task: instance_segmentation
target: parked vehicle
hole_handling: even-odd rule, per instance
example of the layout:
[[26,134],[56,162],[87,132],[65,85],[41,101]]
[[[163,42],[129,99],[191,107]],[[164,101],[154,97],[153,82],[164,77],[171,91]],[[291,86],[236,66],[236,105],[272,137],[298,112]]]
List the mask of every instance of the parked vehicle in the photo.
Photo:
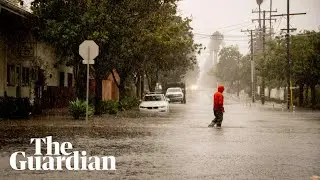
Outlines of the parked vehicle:
[[168,88],[166,92],[166,97],[170,99],[170,102],[179,102],[184,103],[184,94],[181,88],[179,87],[174,87],[172,88]]
[[171,98],[173,98],[172,101],[170,99],[170,103],[171,102],[177,101],[182,103],[185,104],[186,104],[186,86],[184,82],[169,82],[171,83],[167,83],[163,85],[163,93],[167,95],[168,89],[173,88],[180,88],[182,91],[183,96],[183,100],[181,102],[181,98],[174,98],[176,97],[169,95],[172,93],[169,93],[167,97],[171,99]]
[[164,95],[164,94],[151,93],[146,95],[145,95],[142,102],[141,103],[139,107],[139,110],[142,112],[169,112],[169,99],[167,99]]

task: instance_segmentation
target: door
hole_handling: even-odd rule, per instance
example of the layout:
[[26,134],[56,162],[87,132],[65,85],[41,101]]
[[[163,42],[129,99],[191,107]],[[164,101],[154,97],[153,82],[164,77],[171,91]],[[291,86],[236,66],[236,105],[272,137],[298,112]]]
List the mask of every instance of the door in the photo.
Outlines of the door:
[[68,73],[68,88],[72,88],[73,80],[73,74],[72,73]]

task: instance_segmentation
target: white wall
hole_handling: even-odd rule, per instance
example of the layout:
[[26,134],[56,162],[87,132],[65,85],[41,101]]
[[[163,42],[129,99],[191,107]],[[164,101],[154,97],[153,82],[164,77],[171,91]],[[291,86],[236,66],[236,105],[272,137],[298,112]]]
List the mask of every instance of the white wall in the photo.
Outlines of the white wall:
[[[68,78],[67,73],[73,73],[73,67],[66,67],[65,65],[61,65],[55,66],[57,61],[54,48],[53,48],[47,44],[38,42],[35,47],[35,56],[39,58],[37,58],[36,62],[41,68],[45,70],[44,74],[46,78],[46,86],[59,86],[59,80],[60,72],[65,72],[65,77],[64,86],[68,86]],[[12,64],[21,65],[21,67],[31,67],[32,63],[31,64],[32,59],[18,57],[14,52],[9,55],[5,53],[4,43],[5,42],[1,41],[1,35],[0,38],[0,95],[2,97],[6,88],[8,96],[16,97],[17,82],[15,86],[7,86],[7,75],[6,71],[7,67],[6,59],[8,59],[8,64]],[[31,81],[29,86],[21,86],[21,97],[28,97],[33,99],[34,85]]]
[[73,69],[72,67],[68,67],[64,65],[60,65],[54,66],[57,62],[55,51],[55,49],[48,45],[44,43],[37,43],[36,57],[37,55],[42,61],[42,69],[45,69],[46,83],[47,86],[59,86],[60,84],[60,72],[65,72],[64,85],[66,88],[68,84],[68,77],[67,73],[72,73],[73,75]]
[[[57,81],[58,79],[58,85],[60,84],[59,82],[60,78],[59,75],[60,77],[60,72],[64,72],[65,73],[64,80],[64,87],[67,87],[68,85],[68,73],[74,74],[73,73],[73,69],[72,67],[68,67],[64,65],[60,65],[59,68],[58,73],[57,71],[58,75],[57,77],[58,77]],[[74,85],[74,80],[71,82],[73,82]],[[74,79],[74,77],[72,78]]]
[[[41,69],[45,69],[46,85],[49,86],[58,86],[59,84],[59,74],[58,69],[54,67],[54,66],[56,62],[55,49],[50,46],[44,43],[38,42],[36,46],[36,49],[35,56],[40,58],[39,60],[41,65]],[[50,76],[51,74],[51,78]]]
[[[274,99],[277,99],[284,100],[284,93],[285,89],[281,87],[282,88],[276,89],[278,88],[271,89],[271,92],[270,97]],[[269,93],[269,89],[267,88],[265,88],[265,97],[268,97]],[[261,89],[259,85],[257,88],[257,94],[260,94],[260,89]]]

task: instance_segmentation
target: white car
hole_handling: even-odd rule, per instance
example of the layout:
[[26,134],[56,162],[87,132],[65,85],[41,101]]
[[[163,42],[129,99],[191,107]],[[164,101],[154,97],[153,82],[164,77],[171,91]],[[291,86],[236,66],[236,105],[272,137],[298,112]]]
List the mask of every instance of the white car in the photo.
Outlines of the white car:
[[147,94],[143,99],[143,100],[139,106],[139,110],[142,112],[169,112],[169,103],[167,99],[165,98],[164,94]]
[[165,96],[170,99],[170,102],[178,102],[176,101],[183,103],[184,101],[184,95],[182,89],[179,87],[176,87],[172,88],[168,88],[166,92],[166,95]]

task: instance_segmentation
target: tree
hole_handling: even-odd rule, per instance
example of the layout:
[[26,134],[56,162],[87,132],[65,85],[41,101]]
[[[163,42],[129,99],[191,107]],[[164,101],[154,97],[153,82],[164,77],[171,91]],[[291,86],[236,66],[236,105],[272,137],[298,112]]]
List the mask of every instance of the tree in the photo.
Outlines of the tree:
[[157,24],[153,28],[145,29],[146,34],[145,38],[148,40],[143,44],[148,50],[143,53],[145,57],[144,62],[144,66],[143,68],[146,74],[148,81],[150,91],[154,91],[155,85],[160,80],[160,76],[172,75],[172,73],[175,73],[175,77],[180,77],[186,74],[187,70],[193,67],[196,62],[196,59],[194,53],[199,49],[199,45],[194,44],[193,40],[193,36],[190,25],[191,19],[184,19],[176,15],[176,6],[173,4],[167,4],[154,14],[150,20],[152,23],[149,24]]
[[81,58],[78,54],[78,47],[80,43],[84,40],[89,38],[89,34],[90,30],[86,28],[87,22],[84,22],[84,20],[88,20],[87,15],[90,3],[85,0],[75,1],[68,1],[56,0],[47,1],[35,0],[32,4],[31,8],[34,14],[38,17],[35,22],[34,34],[37,39],[44,41],[52,45],[56,48],[56,52],[58,61],[66,63],[74,66],[74,73],[76,81],[77,93],[78,97],[84,98],[85,94],[80,92],[86,87],[80,82],[85,82],[85,72],[84,67],[81,63]]
[[[292,85],[294,86],[299,85],[299,104],[301,107],[304,103],[303,91],[305,86],[310,87],[311,91],[311,98],[313,108],[316,104],[316,85],[319,84],[320,75],[319,58],[319,49],[320,43],[319,32],[311,31],[304,31],[300,33],[291,37],[291,43],[292,73]],[[263,64],[262,61],[257,60],[257,69],[260,75],[264,75],[267,80],[267,84],[269,88],[280,87],[286,84],[286,73],[285,69],[287,68],[286,42],[285,37],[282,35],[268,41],[266,45],[266,60]],[[260,53],[260,57],[262,56]]]
[[[186,58],[186,55],[195,50],[189,25],[190,20],[176,16],[176,0],[168,0],[164,1],[160,0],[153,1],[143,0],[81,0],[77,1],[71,0],[50,0],[46,1],[36,0],[32,3],[32,9],[34,13],[38,18],[36,22],[35,34],[38,39],[45,41],[55,46],[59,60],[74,67],[78,96],[83,97],[83,87],[85,67],[81,63],[81,59],[78,54],[78,47],[80,43],[87,39],[93,40],[100,46],[100,53],[92,70],[92,74],[95,78],[96,84],[96,101],[98,105],[102,97],[102,81],[114,68],[118,71],[121,81],[116,83],[120,90],[120,95],[124,94],[125,84],[127,79],[147,72],[149,76],[157,75],[151,78],[153,84],[158,78],[158,72],[165,70],[169,67],[191,64],[190,58]],[[96,112],[100,113],[97,108]]]
[[252,95],[251,90],[251,59],[250,55],[246,55],[242,57],[240,61],[240,66],[239,77],[240,81],[241,89],[244,89],[249,95],[250,96]]
[[235,82],[239,80],[239,62],[242,55],[240,53],[237,46],[229,46],[221,49],[219,53],[219,62],[217,65],[215,74],[219,80],[224,82],[231,87],[233,87]]
[[[299,84],[302,90],[305,84],[310,87],[311,91],[311,99],[312,107],[315,107],[316,103],[316,86],[319,82],[320,76],[320,32],[310,31],[305,31],[292,37],[292,49],[293,71],[293,76],[296,83]],[[303,101],[303,90],[299,92],[299,99]],[[302,104],[302,102],[299,103]]]

